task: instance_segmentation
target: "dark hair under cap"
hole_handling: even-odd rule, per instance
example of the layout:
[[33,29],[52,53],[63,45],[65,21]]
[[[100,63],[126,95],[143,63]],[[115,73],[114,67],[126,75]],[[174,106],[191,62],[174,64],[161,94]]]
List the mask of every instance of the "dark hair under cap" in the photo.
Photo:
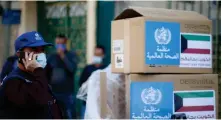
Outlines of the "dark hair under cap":
[[102,49],[104,54],[105,54],[105,47],[101,45],[97,45],[96,48]]
[[61,33],[57,35],[56,38],[61,38],[67,40],[68,40],[66,36],[64,36],[66,35]]

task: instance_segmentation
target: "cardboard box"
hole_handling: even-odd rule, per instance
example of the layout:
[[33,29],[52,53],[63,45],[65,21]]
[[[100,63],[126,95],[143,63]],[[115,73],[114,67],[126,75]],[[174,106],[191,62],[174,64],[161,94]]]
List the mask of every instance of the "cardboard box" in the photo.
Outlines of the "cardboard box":
[[212,38],[211,34],[212,28],[212,21],[206,17],[199,14],[195,12],[175,10],[150,8],[137,8],[133,7],[124,11],[112,21],[111,31],[112,47],[111,58],[112,68],[112,72],[117,73],[212,73]]
[[126,110],[127,118],[132,118],[130,119],[136,118],[149,119],[160,118],[165,119],[171,117],[172,114],[176,114],[185,113],[187,118],[192,119],[207,119],[218,118],[218,112],[219,108],[218,103],[218,75],[214,74],[171,74],[147,75],[131,74],[126,76],[126,101],[127,105]]

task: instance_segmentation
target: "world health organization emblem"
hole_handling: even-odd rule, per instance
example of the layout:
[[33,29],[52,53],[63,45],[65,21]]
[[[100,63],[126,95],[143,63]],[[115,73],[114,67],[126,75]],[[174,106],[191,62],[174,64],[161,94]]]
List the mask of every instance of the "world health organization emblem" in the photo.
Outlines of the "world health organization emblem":
[[163,27],[161,28],[157,28],[155,31],[155,36],[154,34],[155,39],[158,44],[165,44],[165,45],[169,43],[171,40],[171,31],[168,29]]
[[38,40],[42,40],[42,39],[38,33],[35,33],[35,39]]
[[154,89],[153,87],[149,87],[151,88],[145,89],[143,90],[141,94],[142,102],[143,100],[144,104],[150,105],[154,105],[158,104],[161,100],[162,98],[162,94],[160,90],[158,89]]

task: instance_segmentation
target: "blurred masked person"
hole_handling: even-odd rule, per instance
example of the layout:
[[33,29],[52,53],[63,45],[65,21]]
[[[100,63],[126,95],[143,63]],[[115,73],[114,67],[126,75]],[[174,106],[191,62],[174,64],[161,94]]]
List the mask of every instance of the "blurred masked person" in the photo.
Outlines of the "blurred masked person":
[[0,118],[3,119],[34,119],[62,119],[62,114],[60,110],[56,100],[51,91],[48,85],[48,80],[45,73],[44,69],[46,65],[46,57],[44,49],[47,46],[52,45],[52,44],[44,42],[44,40],[40,34],[34,31],[32,32],[28,32],[23,34],[16,39],[15,44],[15,50],[18,57],[18,64],[17,68],[10,73],[3,81],[0,88]]
[[[103,46],[97,45],[95,49],[93,58],[92,60],[92,64],[85,66],[85,68],[84,68],[79,81],[79,85],[82,86],[83,83],[87,81],[87,80],[93,72],[99,69],[104,69],[106,67],[103,63],[103,61],[105,54],[105,48]],[[85,106],[86,104],[84,100],[82,107],[81,114],[82,120],[84,115],[85,110]]]
[[53,91],[63,107],[63,109],[65,113],[67,118],[70,119],[74,118],[75,116],[74,100],[75,100],[73,93],[74,93],[74,77],[77,67],[77,57],[75,53],[71,51],[68,51],[66,47],[67,41],[68,39],[63,35],[61,34],[57,36],[55,40],[57,52],[50,55],[47,61],[48,61],[48,69],[50,69],[46,71],[51,71],[50,76],[51,82],[51,86]]

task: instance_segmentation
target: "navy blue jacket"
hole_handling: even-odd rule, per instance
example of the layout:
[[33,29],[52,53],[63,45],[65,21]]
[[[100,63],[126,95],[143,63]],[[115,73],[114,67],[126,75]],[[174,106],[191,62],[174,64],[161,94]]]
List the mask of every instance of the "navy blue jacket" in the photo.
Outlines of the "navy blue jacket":
[[0,118],[3,119],[10,119],[26,119],[24,118],[33,119],[44,119],[55,118],[60,119],[62,118],[62,114],[54,97],[48,86],[48,82],[44,71],[42,68],[39,68],[35,69],[33,73],[29,73],[21,70],[18,67],[14,70],[4,79],[0,88]]
[[99,66],[101,67],[96,67],[96,66],[92,64],[90,65],[85,66],[85,67],[82,72],[81,76],[80,77],[79,84],[81,87],[83,83],[87,81],[87,80],[93,72],[100,69],[103,69],[107,66],[103,65]]
[[11,71],[17,67],[17,63],[18,57],[15,55],[13,56],[8,57],[2,68],[0,79],[2,80],[11,72],[13,72]]
[[74,91],[74,78],[77,67],[78,60],[76,55],[75,53],[70,51],[66,51],[65,53],[65,57],[63,59],[56,53],[49,55],[48,59],[47,60],[47,68],[46,66],[48,78],[52,87],[52,91],[55,93],[59,93],[72,94]]

